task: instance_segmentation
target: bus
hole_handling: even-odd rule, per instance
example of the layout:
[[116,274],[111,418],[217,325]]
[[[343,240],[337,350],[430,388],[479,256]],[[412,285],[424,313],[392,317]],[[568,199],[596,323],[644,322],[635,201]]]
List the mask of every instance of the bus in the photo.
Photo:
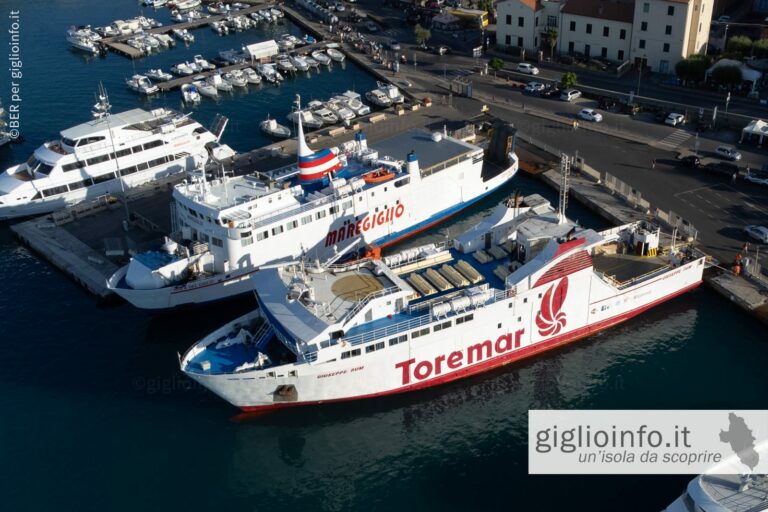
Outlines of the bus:
[[460,8],[447,9],[451,15],[455,16],[473,28],[483,29],[489,25],[488,11],[483,10]]

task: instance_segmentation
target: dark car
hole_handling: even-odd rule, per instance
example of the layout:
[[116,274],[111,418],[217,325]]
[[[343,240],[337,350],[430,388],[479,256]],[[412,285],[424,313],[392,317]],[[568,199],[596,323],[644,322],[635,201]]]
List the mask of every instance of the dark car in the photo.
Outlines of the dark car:
[[700,166],[700,160],[698,156],[694,155],[689,155],[680,159],[680,163],[686,167],[697,168]]
[[559,88],[556,85],[548,84],[543,92],[540,93],[540,96],[548,98],[554,98],[559,99],[561,92]]

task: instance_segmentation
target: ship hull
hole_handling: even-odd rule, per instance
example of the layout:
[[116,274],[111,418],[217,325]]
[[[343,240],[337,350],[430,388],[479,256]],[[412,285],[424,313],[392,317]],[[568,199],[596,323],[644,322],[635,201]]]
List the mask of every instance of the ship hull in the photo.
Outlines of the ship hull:
[[[542,332],[537,323],[542,310],[533,310],[532,303],[548,285],[535,288],[525,297],[513,297],[473,311],[472,321],[450,327],[450,337],[431,334],[424,338],[387,346],[383,349],[352,358],[318,364],[301,363],[236,374],[208,374],[185,371],[187,375],[243,411],[250,412],[297,406],[372,398],[424,389],[485,372],[574,342],[617,325],[699,286],[702,278],[703,259],[699,259],[652,280],[632,286],[612,295],[579,295],[575,293],[563,305],[571,325],[563,332]],[[292,385],[297,397],[285,402],[276,390]],[[572,284],[590,283],[583,272],[579,283],[579,276],[571,275]]]

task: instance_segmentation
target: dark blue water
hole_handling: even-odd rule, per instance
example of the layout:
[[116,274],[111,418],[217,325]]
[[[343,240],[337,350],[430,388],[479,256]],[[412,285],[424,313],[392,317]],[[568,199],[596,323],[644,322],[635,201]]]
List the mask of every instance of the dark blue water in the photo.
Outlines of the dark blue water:
[[[406,396],[289,411],[258,417],[240,417],[229,405],[180,376],[176,355],[212,329],[249,309],[248,302],[155,320],[126,305],[99,308],[91,296],[17,243],[5,226],[0,229],[0,409],[0,510],[69,510],[354,510],[502,508],[520,510],[660,510],[682,492],[688,477],[536,477],[527,475],[527,410],[536,408],[765,408],[763,374],[768,361],[764,328],[703,288],[663,305],[619,327],[569,347],[485,375]],[[0,151],[0,165],[24,158],[43,139],[87,116],[98,80],[108,85],[117,111],[142,103],[122,87],[122,79],[134,72],[132,62],[118,56],[88,61],[68,50],[62,34],[71,23],[99,24],[139,12],[133,1],[82,0],[38,2],[0,0],[0,12],[13,6],[22,9],[25,65],[23,127],[28,143]],[[271,92],[259,91],[211,105],[204,103],[194,115],[202,120],[220,110],[234,120],[226,140],[241,150],[263,144],[255,125],[269,109],[288,106],[294,86],[309,98],[373,80],[350,65],[343,75],[339,69],[286,85],[273,102],[265,99]],[[137,70],[182,60],[193,53],[214,54],[214,49],[240,46],[236,39],[258,40],[257,31],[222,39],[202,28],[190,50],[179,49],[136,63]],[[458,233],[514,188],[554,196],[539,183],[520,176],[514,184],[453,221],[424,235],[420,240]],[[587,226],[602,227],[602,222],[574,204],[568,212]],[[5,75],[0,70],[0,96],[8,103]],[[176,94],[152,102],[179,106]]]

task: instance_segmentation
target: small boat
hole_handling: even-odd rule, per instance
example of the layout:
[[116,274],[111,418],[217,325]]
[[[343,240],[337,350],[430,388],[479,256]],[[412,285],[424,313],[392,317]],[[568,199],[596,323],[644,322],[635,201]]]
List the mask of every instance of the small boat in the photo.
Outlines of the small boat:
[[175,7],[179,12],[187,11],[191,11],[200,7],[203,1],[200,0],[180,0],[175,2]]
[[216,15],[220,14],[224,14],[230,11],[230,6],[221,2],[216,3],[208,5],[207,9],[210,14]]
[[252,68],[244,68],[242,71],[243,76],[245,77],[249,84],[260,84],[262,79],[260,75]]
[[146,6],[150,7],[159,8],[167,4],[167,0],[144,0],[143,3]]
[[228,50],[223,50],[219,52],[219,57],[230,64],[237,64],[245,62],[248,60],[240,51],[233,49]]
[[305,59],[301,56],[297,55],[291,55],[289,58],[292,64],[300,71],[309,71],[309,66]]
[[312,36],[308,34],[306,34],[303,38],[303,43],[309,45],[309,44],[313,44],[317,42],[315,38]]
[[362,102],[360,94],[350,90],[335,98],[338,99],[348,108],[354,112],[358,116],[368,115],[371,112],[370,107]]
[[280,124],[274,119],[268,117],[268,118],[260,123],[260,127],[262,131],[273,137],[278,138],[287,138],[291,136],[291,132],[289,128],[285,126]]
[[282,51],[288,51],[293,49],[295,45],[294,44],[294,43],[288,40],[284,39],[279,39],[281,40],[277,41],[278,49]]
[[205,59],[200,55],[195,55],[193,58],[193,62],[203,70],[212,70],[216,68],[216,66]]
[[126,44],[144,53],[150,53],[151,49],[148,45],[143,39],[139,38],[131,38],[126,41]]
[[158,81],[168,81],[174,78],[172,74],[165,72],[162,69],[159,68],[155,69],[151,69],[144,75],[149,78]]
[[111,26],[97,27],[94,29],[97,33],[103,37],[114,37],[120,35],[120,31],[114,26],[110,25]]
[[229,82],[224,80],[220,74],[215,74],[210,76],[206,80],[207,82],[218,90],[227,92],[231,92],[233,89],[233,85]]
[[185,103],[190,104],[197,103],[201,101],[201,95],[199,91],[195,85],[190,83],[181,85],[181,92],[182,98]]
[[324,124],[337,124],[340,120],[336,114],[329,109],[321,102],[317,100],[312,100],[307,105],[309,109],[313,112],[314,116],[322,120]]
[[150,50],[157,50],[159,49],[161,45],[159,40],[155,37],[151,35],[146,35],[142,37],[142,38],[145,43],[145,44],[149,46]]
[[283,40],[292,44],[295,46],[299,46],[304,44],[302,40],[291,34],[286,34],[281,35],[281,40]]
[[229,82],[232,86],[237,87],[247,87],[248,82],[242,73],[238,70],[233,70],[233,71],[226,73],[222,76],[223,80]]
[[339,62],[343,62],[345,59],[345,55],[340,51],[334,48],[327,48],[326,51],[329,57],[335,61]]
[[310,68],[317,68],[320,66],[319,65],[318,61],[311,57],[305,55],[303,57],[305,61]]
[[275,83],[278,81],[276,75],[276,70],[274,69],[274,65],[257,63],[255,66],[256,71],[269,83]]
[[289,73],[297,71],[294,65],[286,55],[282,55],[277,57],[276,62],[278,69]]
[[184,62],[186,63],[181,63],[176,65],[171,68],[171,72],[177,75],[186,76],[191,75],[195,73],[194,69],[188,63]]
[[153,84],[146,76],[142,75],[136,75],[125,81],[130,89],[141,94],[150,95],[158,92],[159,90],[158,86]]
[[260,22],[265,21],[257,12],[253,12],[249,14],[250,18],[256,23]]
[[368,173],[362,176],[363,180],[367,183],[371,184],[384,182],[393,179],[396,175],[390,170],[383,167]]
[[326,102],[325,106],[339,118],[342,122],[351,120],[355,118],[356,114],[352,110],[348,108],[341,102],[333,99]]
[[320,129],[325,123],[310,110],[305,109],[303,110],[295,110],[287,115],[288,120],[296,124],[300,118],[303,125],[305,127],[313,129]]
[[173,29],[172,32],[175,37],[183,42],[188,44],[194,42],[195,38],[187,29]]
[[170,36],[166,34],[154,34],[154,38],[158,40],[161,46],[162,47],[167,49],[175,46],[176,44],[175,40]]
[[320,64],[328,66],[332,64],[332,60],[327,54],[320,50],[312,51],[312,57]]
[[187,62],[185,63],[193,72],[194,73],[199,73],[205,70],[201,67],[201,66],[194,62]]
[[276,8],[270,8],[269,11],[273,18],[276,19],[284,18],[284,12]]
[[385,82],[377,82],[378,88],[385,95],[390,99],[393,104],[397,104],[405,102],[405,98],[396,86]]
[[229,33],[229,28],[225,21],[214,21],[210,23],[211,29],[216,32],[220,35],[225,35]]
[[85,37],[74,35],[68,35],[67,40],[72,47],[78,50],[88,53],[96,55],[102,53],[101,46],[96,42],[92,40]]
[[197,80],[193,82],[200,95],[213,98],[218,98],[218,91],[216,87],[205,80]]
[[258,11],[261,17],[266,21],[272,24],[275,20],[276,21],[268,9]]
[[388,107],[392,105],[392,99],[387,96],[384,92],[377,88],[373,90],[366,93],[366,98],[372,103],[377,106],[382,107]]

